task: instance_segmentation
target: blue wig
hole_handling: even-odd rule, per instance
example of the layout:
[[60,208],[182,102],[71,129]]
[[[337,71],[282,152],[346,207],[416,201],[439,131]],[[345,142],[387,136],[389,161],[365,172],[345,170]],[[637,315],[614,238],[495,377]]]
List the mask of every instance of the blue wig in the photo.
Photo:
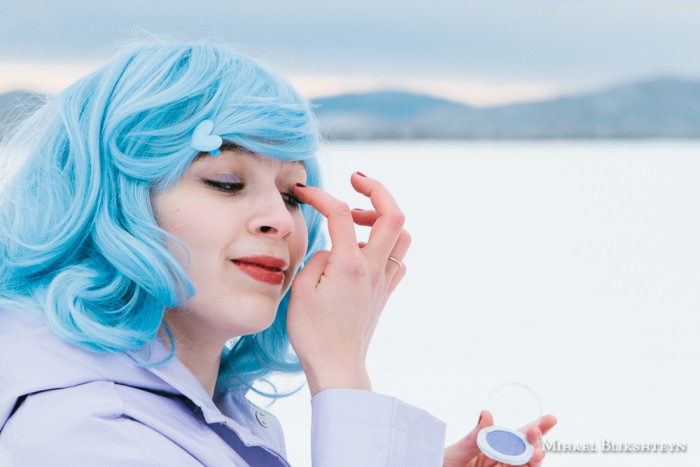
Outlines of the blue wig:
[[[179,264],[164,246],[166,234],[157,224],[151,207],[151,194],[175,184],[198,154],[190,146],[193,130],[203,119],[214,122],[213,132],[228,142],[256,153],[288,161],[304,160],[308,176],[307,185],[320,186],[319,168],[315,155],[319,139],[317,125],[307,102],[282,77],[253,60],[224,47],[207,44],[151,43],[134,47],[52,98],[6,141],[3,163],[16,158],[23,162],[13,177],[3,183],[0,205],[0,305],[42,312],[49,327],[63,339],[92,351],[113,353],[138,348],[156,338],[166,308],[179,306],[196,292]],[[242,384],[249,386],[273,372],[299,371],[299,365],[290,348],[286,330],[287,296],[282,300],[273,326],[259,333],[238,338],[222,353],[218,388],[226,391]],[[309,234],[306,260],[322,246],[321,218],[311,207],[302,207]]]

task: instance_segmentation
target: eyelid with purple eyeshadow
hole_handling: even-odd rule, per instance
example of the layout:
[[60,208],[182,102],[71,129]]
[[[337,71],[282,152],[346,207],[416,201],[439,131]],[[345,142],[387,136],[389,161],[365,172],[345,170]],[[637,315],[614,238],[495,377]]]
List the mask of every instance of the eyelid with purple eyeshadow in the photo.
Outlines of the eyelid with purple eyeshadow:
[[236,173],[222,172],[216,172],[218,173],[206,174],[203,178],[213,181],[232,184],[236,184],[242,182],[240,177]]

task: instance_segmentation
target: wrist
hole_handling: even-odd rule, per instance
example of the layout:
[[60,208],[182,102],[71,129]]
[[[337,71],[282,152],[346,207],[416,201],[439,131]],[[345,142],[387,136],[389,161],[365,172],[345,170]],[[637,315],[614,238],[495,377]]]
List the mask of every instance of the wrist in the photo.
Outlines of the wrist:
[[310,392],[312,397],[324,390],[329,389],[350,389],[372,391],[371,382],[366,369],[362,368],[352,369],[335,367],[326,371],[316,372],[304,370],[306,376]]

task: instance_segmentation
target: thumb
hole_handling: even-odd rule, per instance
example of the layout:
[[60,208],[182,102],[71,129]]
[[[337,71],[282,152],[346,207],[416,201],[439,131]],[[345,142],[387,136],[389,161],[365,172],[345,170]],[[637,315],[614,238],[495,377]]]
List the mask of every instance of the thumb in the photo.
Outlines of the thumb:
[[299,286],[298,284],[308,283],[308,285],[315,287],[320,281],[329,260],[330,252],[327,250],[319,250],[308,261],[295,277],[293,285]]
[[475,428],[463,438],[456,443],[446,448],[444,462],[444,466],[448,467],[457,466],[462,466],[478,455],[480,451],[477,445],[477,437],[480,430],[486,427],[493,425],[493,415],[488,411],[485,410],[481,412],[479,422]]

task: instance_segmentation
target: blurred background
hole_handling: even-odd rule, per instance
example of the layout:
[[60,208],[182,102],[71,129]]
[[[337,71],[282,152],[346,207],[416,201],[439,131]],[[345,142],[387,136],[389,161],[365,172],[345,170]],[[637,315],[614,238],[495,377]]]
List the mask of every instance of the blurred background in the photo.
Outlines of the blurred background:
[[[700,461],[694,433],[700,407],[694,396],[700,392],[698,331],[700,303],[700,183],[700,3],[690,0],[503,0],[496,2],[436,0],[411,4],[394,0],[338,2],[131,0],[92,2],[84,0],[0,2],[0,125],[10,126],[38,101],[35,94],[53,94],[106,61],[118,43],[152,35],[191,39],[207,38],[229,42],[280,69],[315,105],[328,140],[320,149],[329,191],[361,208],[368,204],[350,191],[349,175],[357,169],[384,182],[402,205],[414,240],[406,262],[410,272],[385,309],[368,358],[375,389],[424,408],[448,423],[448,442],[454,442],[473,428],[493,389],[513,380],[530,386],[540,398],[544,411],[558,416],[559,424],[547,439],[564,443],[595,443],[600,448],[595,454],[549,452],[545,466],[696,466]],[[283,421],[292,465],[310,465],[308,391],[304,389],[269,408]],[[603,441],[618,443],[687,443],[687,453],[604,453],[599,451]],[[497,422],[519,411],[506,405],[495,412]]]

